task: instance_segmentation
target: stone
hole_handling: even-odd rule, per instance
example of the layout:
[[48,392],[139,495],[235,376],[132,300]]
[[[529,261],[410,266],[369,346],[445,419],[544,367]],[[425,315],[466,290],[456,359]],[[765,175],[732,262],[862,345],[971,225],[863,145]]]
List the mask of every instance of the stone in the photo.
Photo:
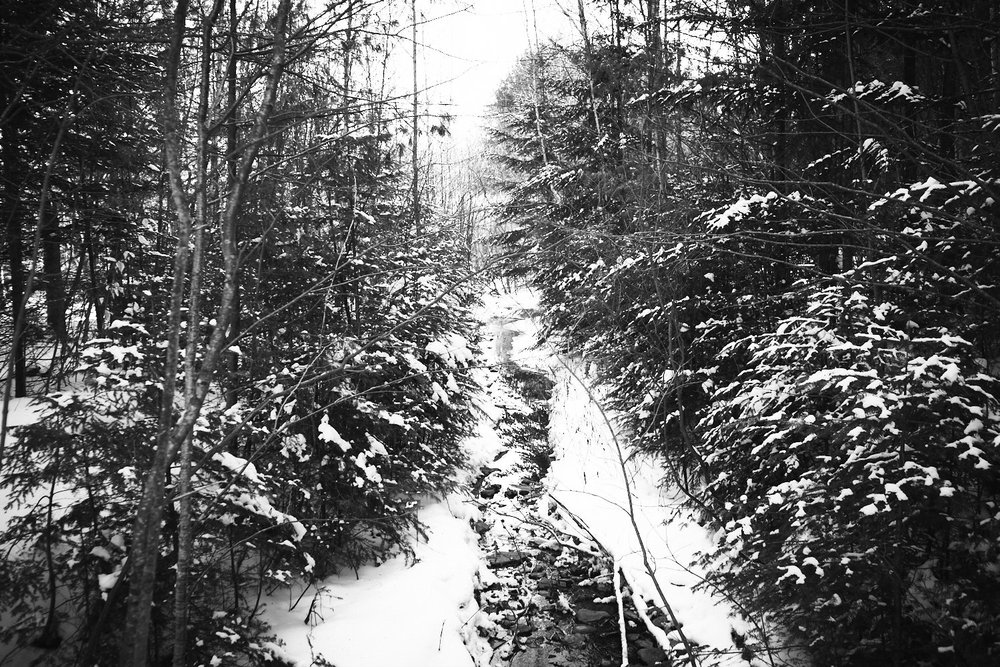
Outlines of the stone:
[[652,620],[653,624],[667,632],[670,632],[677,629],[671,621],[669,617],[665,616],[660,616]]
[[610,618],[611,614],[607,611],[584,608],[579,608],[576,613],[576,619],[582,623],[587,624],[595,624]]
[[517,621],[514,631],[515,635],[525,635],[529,634],[535,630],[535,625],[527,618],[521,617]]
[[638,652],[639,659],[646,665],[667,664],[668,656],[660,647],[645,647],[639,649]]
[[541,548],[552,552],[557,553],[561,552],[563,548],[562,544],[556,539],[549,539],[544,541],[537,545]]
[[487,561],[490,566],[494,568],[503,568],[517,566],[526,560],[526,554],[516,551],[499,551],[487,556]]
[[514,655],[513,659],[511,660],[510,667],[548,667],[549,663],[549,657],[547,649],[543,647],[531,647]]
[[506,667],[512,648],[508,643],[507,645],[495,649],[492,657],[489,663],[491,667]]
[[543,595],[535,594],[530,597],[529,604],[536,609],[541,610],[545,610],[551,608],[552,604]]

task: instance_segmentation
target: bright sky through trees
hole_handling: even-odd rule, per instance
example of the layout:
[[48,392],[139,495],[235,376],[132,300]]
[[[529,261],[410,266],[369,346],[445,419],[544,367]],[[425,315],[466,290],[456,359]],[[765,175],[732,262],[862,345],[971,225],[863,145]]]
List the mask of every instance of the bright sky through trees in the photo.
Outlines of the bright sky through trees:
[[[431,113],[448,113],[456,119],[451,131],[459,137],[476,133],[486,106],[493,103],[498,85],[511,70],[518,57],[529,50],[529,33],[535,39],[534,23],[537,19],[537,37],[542,42],[565,35],[575,29],[566,17],[574,9],[567,0],[418,0],[417,9],[425,22],[419,29],[421,80]],[[408,49],[400,47],[397,57],[409,58]],[[400,66],[400,80],[404,81],[408,69]]]

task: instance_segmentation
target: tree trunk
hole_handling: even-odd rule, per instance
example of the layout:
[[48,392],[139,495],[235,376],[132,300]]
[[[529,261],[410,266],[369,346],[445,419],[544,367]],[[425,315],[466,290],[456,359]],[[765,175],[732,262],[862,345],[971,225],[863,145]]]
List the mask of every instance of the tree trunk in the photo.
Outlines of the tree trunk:
[[83,216],[84,232],[84,242],[90,282],[89,294],[95,309],[95,323],[98,336],[103,336],[106,318],[105,291],[97,267],[97,247],[93,235],[92,225],[89,216]]
[[992,37],[990,48],[991,56],[991,77],[993,92],[993,103],[995,108],[1000,108],[1000,27],[1000,0],[992,0],[990,6],[990,25],[993,26]]
[[412,110],[412,198],[414,229],[415,235],[418,239],[421,233],[418,150],[418,84],[417,21],[416,0],[411,0],[412,22],[412,43],[413,47],[412,60],[413,89]]
[[11,280],[10,300],[11,338],[14,342],[7,366],[7,386],[13,381],[13,396],[22,397],[27,395],[25,350],[24,337],[13,333],[23,330],[25,314],[22,308],[26,286],[25,258],[22,225],[23,206],[19,196],[22,185],[19,140],[22,130],[23,109],[15,108],[9,116],[8,124],[3,130],[3,217],[6,230],[6,242]]
[[66,316],[66,297],[62,271],[59,220],[53,206],[49,204],[40,221],[41,225],[43,264],[43,278],[46,294],[46,309],[47,321],[58,343],[65,343],[67,339]]
[[[200,346],[201,298],[205,231],[208,221],[208,114],[213,27],[222,10],[224,0],[215,0],[213,9],[203,23],[201,51],[201,73],[197,119],[198,130],[196,187],[196,208],[193,228],[194,240],[191,268],[187,334],[184,364],[185,385],[184,400],[186,406],[194,400],[197,350]],[[188,614],[193,544],[191,493],[191,472],[193,433],[188,433],[181,443],[178,480],[177,484],[178,530],[174,617],[173,667],[185,667],[186,661]]]
[[[238,275],[238,256],[236,244],[236,223],[257,153],[267,134],[267,124],[273,110],[278,84],[284,69],[286,52],[285,35],[291,0],[281,0],[276,12],[273,49],[270,68],[252,133],[244,152],[221,221],[224,283],[216,317],[216,326],[206,347],[192,395],[186,400],[181,417],[172,427],[162,430],[152,466],[147,476],[133,529],[132,578],[127,611],[126,631],[122,637],[120,660],[123,667],[143,667],[148,664],[149,625],[156,575],[161,523],[165,507],[165,485],[170,464],[199,417],[230,335],[229,329],[233,321]],[[177,74],[187,8],[187,0],[181,0],[175,12],[164,99],[165,145],[172,193],[178,215],[178,231],[182,234],[185,227],[190,228],[191,216],[187,206],[181,174],[178,126],[178,113],[176,108]],[[179,328],[179,304],[177,272],[187,261],[186,241],[183,248],[179,242],[175,257],[175,290],[172,298],[171,325]],[[168,343],[168,360],[172,355],[175,370],[179,341],[172,336]],[[172,411],[172,400],[164,403],[165,412]]]
[[176,208],[174,266],[166,335],[167,339],[156,453],[144,487],[135,522],[130,560],[130,586],[125,631],[122,637],[120,660],[122,667],[130,665],[141,667],[148,663],[149,630],[159,548],[163,498],[167,473],[174,454],[170,451],[179,349],[179,339],[185,275],[187,271],[191,217],[180,179],[179,129],[176,109],[177,79],[188,5],[187,0],[179,0],[175,9],[166,76],[164,100],[164,144],[172,197]]
[[[227,182],[231,191],[235,183],[238,163],[237,156],[238,126],[237,99],[237,85],[238,17],[236,0],[229,0],[229,50],[226,73],[227,106],[229,117],[226,127],[226,148]],[[239,355],[231,351],[227,356],[227,368],[229,376],[229,387],[225,395],[226,407],[232,407],[238,400],[237,382],[236,378],[239,371]],[[237,303],[233,326],[233,338],[237,338],[241,331],[240,309]],[[235,297],[239,301],[239,291]]]
[[590,104],[593,117],[595,131],[599,141],[601,133],[601,126],[597,109],[596,91],[594,83],[595,67],[595,60],[591,41],[588,28],[585,8],[583,0],[578,0],[578,11],[580,23],[580,28],[584,44],[587,63],[587,69],[590,97]]

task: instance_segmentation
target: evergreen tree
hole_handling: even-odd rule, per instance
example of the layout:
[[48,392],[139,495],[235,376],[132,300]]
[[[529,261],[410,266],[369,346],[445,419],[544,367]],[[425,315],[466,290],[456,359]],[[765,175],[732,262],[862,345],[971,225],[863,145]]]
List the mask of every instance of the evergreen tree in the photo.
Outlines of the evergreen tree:
[[[68,113],[35,91],[25,131],[48,136],[47,144],[4,129],[5,151],[51,145],[55,131],[65,128],[54,159],[27,151],[3,168],[24,168],[16,224],[26,238],[39,229],[37,291],[61,280],[67,336],[41,327],[38,299],[28,299],[27,359],[43,350],[54,362],[44,375],[23,385],[42,413],[35,424],[6,433],[0,485],[11,522],[0,534],[4,547],[1,642],[46,664],[207,664],[216,659],[256,664],[271,660],[259,599],[276,588],[409,552],[419,497],[451,489],[471,415],[469,369],[475,344],[466,248],[431,202],[422,203],[419,236],[400,157],[411,136],[385,90],[372,83],[383,77],[385,39],[394,30],[369,3],[347,0],[321,7],[217,0],[177,3],[165,17],[151,3],[95,2],[42,14],[61,30],[48,51],[31,43],[27,26],[11,22],[23,49],[4,72],[29,91],[47,76],[76,93]],[[41,191],[57,204],[58,228],[23,211]],[[72,69],[89,41],[95,45],[88,66]],[[22,245],[26,292],[34,250]]]
[[670,476],[721,535],[710,582],[776,619],[807,642],[820,664],[981,664],[997,658],[994,566],[997,422],[996,135],[994,131],[996,23],[987,4],[796,2],[779,1],[747,5],[688,2],[607,5],[612,33],[553,50],[565,55],[542,62],[545,96],[501,94],[504,117],[496,142],[515,178],[505,238],[524,261],[511,267],[541,288],[549,331],[565,350],[597,358],[636,447],[661,458]]

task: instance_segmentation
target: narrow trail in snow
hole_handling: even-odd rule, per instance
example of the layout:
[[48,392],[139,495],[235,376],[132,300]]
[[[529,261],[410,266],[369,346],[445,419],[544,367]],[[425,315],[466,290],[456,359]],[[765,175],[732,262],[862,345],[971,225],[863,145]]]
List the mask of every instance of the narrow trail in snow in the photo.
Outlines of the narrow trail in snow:
[[[596,542],[579,537],[587,531],[549,496],[543,480],[553,458],[548,436],[548,415],[553,381],[543,373],[511,362],[512,340],[521,333],[508,327],[511,318],[495,318],[490,322],[498,365],[491,373],[490,392],[497,409],[495,428],[502,444],[495,460],[483,466],[471,490],[481,509],[481,518],[474,524],[489,568],[481,571],[477,601],[491,622],[479,624],[494,651],[489,665],[519,667],[553,667],[622,665],[684,665],[682,648],[669,658],[646,629],[626,592],[621,609],[616,591],[613,559]],[[674,629],[666,617],[659,613],[653,620],[667,632]],[[623,627],[627,651],[622,653]]]
[[493,659],[476,665],[527,667],[534,665],[659,665],[703,667],[772,667],[790,662],[770,649],[776,631],[762,618],[748,619],[737,602],[705,584],[705,555],[713,552],[716,538],[688,508],[678,490],[664,484],[665,468],[655,457],[631,455],[615,424],[615,415],[604,410],[605,395],[590,360],[559,357],[551,346],[540,342],[538,298],[528,290],[500,290],[486,294],[484,354],[495,363],[481,380],[493,413],[485,415],[482,426],[496,459],[484,461],[473,491],[481,518],[475,525],[489,568],[481,566],[477,602],[488,619],[477,630],[488,633]]
[[[530,294],[489,294],[482,312],[484,365],[476,370],[483,391],[478,401],[482,417],[466,445],[474,473],[462,483],[465,488],[440,499],[424,498],[417,514],[425,529],[414,537],[412,553],[301,585],[288,593],[267,599],[266,618],[282,646],[274,651],[296,667],[607,667],[614,666],[773,667],[774,661],[765,661],[752,628],[725,599],[699,585],[704,579],[694,562],[712,542],[705,529],[683,513],[678,497],[662,487],[662,470],[655,460],[623,459],[616,438],[582,372],[567,374],[550,349],[537,346],[536,315]],[[667,604],[684,628],[672,624]],[[666,591],[667,601],[658,603],[658,591]]]

